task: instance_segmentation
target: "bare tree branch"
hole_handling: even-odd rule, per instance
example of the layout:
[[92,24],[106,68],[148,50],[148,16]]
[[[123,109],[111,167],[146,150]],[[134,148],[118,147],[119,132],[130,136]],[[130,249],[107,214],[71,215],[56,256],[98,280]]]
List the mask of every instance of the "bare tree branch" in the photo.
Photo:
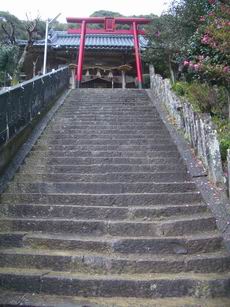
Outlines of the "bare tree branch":
[[6,35],[8,40],[9,40],[12,45],[15,45],[16,44],[15,33],[15,26],[12,22],[8,22],[8,23],[10,26],[10,30],[8,30],[6,26],[3,23],[1,26],[3,30]]

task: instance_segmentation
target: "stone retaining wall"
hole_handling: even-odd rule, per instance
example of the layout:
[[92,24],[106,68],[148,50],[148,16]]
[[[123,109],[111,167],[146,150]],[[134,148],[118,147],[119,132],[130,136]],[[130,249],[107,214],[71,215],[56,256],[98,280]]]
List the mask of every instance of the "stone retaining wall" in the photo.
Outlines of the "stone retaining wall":
[[150,86],[153,91],[157,101],[165,106],[177,128],[182,132],[190,144],[198,158],[202,161],[205,168],[211,181],[217,185],[223,187],[228,181],[228,188],[230,193],[230,187],[228,178],[230,173],[230,150],[228,153],[228,175],[224,175],[221,159],[219,143],[217,137],[217,132],[209,114],[203,114],[193,111],[192,105],[187,101],[181,100],[171,89],[170,79],[163,79],[159,74],[155,74],[154,67],[150,65]]

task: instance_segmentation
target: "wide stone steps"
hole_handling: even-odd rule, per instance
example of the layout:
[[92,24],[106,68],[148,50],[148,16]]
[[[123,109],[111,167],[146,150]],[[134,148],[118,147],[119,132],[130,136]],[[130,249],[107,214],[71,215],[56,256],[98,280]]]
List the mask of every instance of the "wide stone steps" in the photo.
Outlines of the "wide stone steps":
[[201,214],[207,212],[207,208],[203,203],[199,204],[181,205],[159,205],[150,207],[144,206],[134,207],[96,206],[82,206],[62,204],[1,204],[1,215],[11,217],[28,217],[32,218],[36,216],[38,218],[49,218],[54,217],[56,218],[65,216],[67,218],[93,219],[94,218],[100,220],[124,220],[129,218],[130,220],[141,219],[151,221],[158,218],[162,219],[166,217],[185,216],[193,214]]
[[130,254],[155,255],[160,255],[160,260],[163,255],[188,255],[218,252],[224,249],[223,240],[219,233],[215,230],[210,232],[205,231],[196,234],[170,237],[161,237],[147,236],[137,237],[103,236],[80,236],[66,233],[64,234],[57,234],[53,233],[17,231],[0,232],[0,242],[2,247],[9,248],[21,247],[32,248],[38,250],[48,250],[71,251],[84,251],[85,253],[94,252],[112,255],[114,253],[118,253],[123,255]]
[[185,297],[181,298],[176,297],[164,298],[151,299],[139,298],[121,298],[117,297],[113,298],[97,297],[80,297],[74,296],[68,297],[60,295],[53,295],[30,293],[11,292],[7,291],[1,291],[0,298],[4,306],[10,305],[12,307],[18,306],[18,302],[20,302],[20,306],[25,307],[52,307],[50,306],[61,307],[65,306],[72,307],[81,307],[85,306],[96,307],[134,307],[147,307],[151,306],[164,307],[192,307],[196,306],[209,307],[229,307],[230,303],[230,299],[224,298],[212,298],[214,299]]
[[215,276],[207,274],[180,273],[178,274],[136,274],[133,276],[129,274],[109,275],[98,275],[74,273],[55,271],[24,269],[17,269],[15,272],[14,268],[2,268],[0,271],[0,281],[4,289],[12,289],[18,291],[23,291],[27,288],[27,292],[43,293],[74,296],[97,297],[103,296],[106,297],[128,297],[151,298],[161,297],[204,296],[220,297],[225,295],[229,288],[229,274],[215,274]]
[[[149,140],[145,139],[129,139],[128,141],[124,139],[107,139],[103,138],[99,139],[91,138],[93,139],[80,139],[72,140],[71,144],[74,145],[88,145],[89,147],[92,145],[106,145],[110,146],[117,145],[115,146],[130,145],[149,145],[154,144],[154,146],[163,145],[173,145],[173,142],[170,140],[161,140],[153,139]],[[66,145],[70,144],[70,141],[65,139],[60,140],[56,139],[54,139],[51,141],[44,139],[42,139],[37,142],[38,146],[39,144],[56,145]]]
[[107,140],[120,140],[127,139],[136,141],[140,140],[144,140],[152,142],[159,142],[159,138],[160,138],[162,142],[169,141],[170,141],[171,144],[171,140],[169,136],[160,134],[147,136],[141,135],[128,134],[116,135],[111,135],[106,134],[98,135],[95,131],[94,134],[90,134],[86,133],[84,134],[76,133],[76,135],[72,135],[68,134],[62,135],[60,134],[56,136],[57,135],[51,135],[47,138],[44,134],[43,136],[45,141],[51,141],[54,139],[59,141],[63,141],[63,139],[69,142],[75,142],[78,140],[88,139],[90,141],[89,142],[94,139],[95,140],[102,140],[100,139]]
[[0,231],[7,231],[10,229],[14,231],[42,231],[54,233],[72,233],[84,235],[89,235],[89,234],[97,236],[103,235],[120,236],[151,236],[149,235],[158,236],[171,236],[184,235],[193,233],[197,233],[201,231],[210,231],[216,229],[215,219],[210,215],[206,213],[185,217],[177,217],[163,220],[145,221],[138,221],[128,219],[126,220],[109,220],[60,218],[18,218],[2,217],[1,220]]
[[164,144],[141,145],[132,145],[128,144],[122,145],[95,145],[91,144],[87,145],[75,145],[71,144],[63,145],[54,145],[45,143],[43,144],[36,145],[33,147],[33,151],[37,150],[41,151],[42,150],[48,151],[47,150],[63,151],[64,150],[73,151],[71,150],[80,151],[93,151],[91,152],[100,151],[123,151],[140,151],[144,150],[149,151],[151,150],[156,152],[163,151],[176,151],[176,147],[173,143],[173,145]]
[[178,205],[193,204],[202,201],[202,197],[199,191],[195,191],[193,192],[189,192],[157,193],[136,193],[108,194],[71,194],[67,193],[63,194],[58,193],[16,193],[4,193],[2,197],[2,203],[37,203],[42,204],[46,203],[51,204],[72,204],[84,206],[121,206],[119,207],[128,206],[148,206],[176,204]]
[[54,174],[46,173],[34,173],[31,169],[30,173],[28,169],[26,172],[21,171],[20,175],[16,175],[15,179],[14,181],[19,183],[32,182],[70,182],[76,183],[79,182],[105,182],[109,183],[116,182],[128,183],[135,182],[140,182],[144,183],[155,182],[186,182],[191,180],[191,179],[188,173],[175,171],[169,172],[146,172],[140,173],[142,172],[108,173],[103,174],[97,173],[93,174],[89,173],[88,174],[70,173],[58,173]]
[[135,194],[144,193],[173,193],[174,191],[181,192],[191,192],[196,191],[196,185],[192,182],[187,182],[155,183],[146,183],[148,182],[141,183],[137,182],[133,183],[121,183],[117,182],[113,183],[102,182],[100,183],[90,182],[84,183],[80,182],[76,183],[62,182],[55,183],[45,182],[37,183],[16,183],[11,185],[7,192],[12,193],[56,193],[56,194],[60,193],[79,194],[77,193],[85,194],[89,193],[94,194],[112,194],[131,193]]
[[117,165],[126,164],[134,164],[138,165],[145,164],[183,164],[183,162],[180,158],[176,157],[139,157],[83,157],[35,157],[31,158],[27,162],[26,160],[26,165],[34,165],[35,161],[39,165],[66,165],[91,165],[104,164],[102,165],[109,164],[119,164]]
[[104,151],[98,151],[82,150],[84,151],[78,150],[80,151],[74,150],[46,150],[41,151],[37,150],[33,150],[30,154],[30,158],[32,159],[33,157],[37,159],[42,158],[49,157],[54,158],[52,157],[59,158],[65,157],[72,158],[76,157],[79,158],[120,158],[118,157],[127,158],[171,158],[169,157],[174,158],[180,159],[180,156],[177,151],[146,151],[142,150],[136,151],[115,151],[110,150]]
[[134,274],[153,273],[175,273],[186,272],[205,273],[214,272],[218,273],[225,272],[230,269],[230,258],[228,254],[222,251],[212,253],[187,255],[187,250],[175,245],[172,255],[163,254],[159,255],[133,254],[127,254],[123,255],[115,252],[111,255],[103,253],[89,252],[87,254],[83,251],[40,250],[28,248],[19,248],[0,250],[0,266],[5,268],[9,267],[14,268],[20,267],[26,269],[46,269],[54,271],[60,271],[97,274],[126,274],[130,273]]
[[[157,303],[161,297],[163,306],[198,306],[203,302],[213,304],[217,302],[222,307],[230,301],[224,298],[230,296],[230,257],[225,248],[223,239],[216,227],[216,222],[197,187],[187,170],[186,163],[182,160],[175,144],[155,108],[151,104],[145,91],[133,90],[99,90],[84,89],[71,92],[64,103],[36,143],[8,188],[1,196],[0,215],[0,287],[0,305],[4,303],[14,306],[14,300],[20,292],[22,298],[15,302],[23,306],[71,306],[73,301],[75,306],[115,306],[162,306]],[[198,305],[195,298],[200,298]]]
[[[41,173],[47,172],[52,173],[63,173],[92,174],[96,174],[100,173],[102,174],[109,173],[113,173],[118,172],[116,173],[139,172],[141,173],[146,172],[151,172],[155,173],[162,172],[176,172],[178,169],[185,172],[186,168],[183,164],[179,163],[173,163],[169,162],[168,164],[164,163],[160,164],[156,163],[148,164],[150,163],[144,164],[113,164],[109,163],[105,164],[75,165],[62,165],[54,164],[50,166],[48,162],[47,165],[40,164],[36,164],[36,172]],[[34,163],[29,163],[22,166],[22,171],[34,169]]]

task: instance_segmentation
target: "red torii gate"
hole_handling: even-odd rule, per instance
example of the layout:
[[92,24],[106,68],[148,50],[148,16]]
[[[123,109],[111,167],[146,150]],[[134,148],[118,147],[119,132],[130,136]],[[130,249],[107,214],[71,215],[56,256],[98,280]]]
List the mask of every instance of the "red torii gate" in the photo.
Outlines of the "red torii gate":
[[[68,32],[70,34],[79,34],[81,35],[80,39],[80,43],[77,64],[77,70],[76,75],[77,87],[79,87],[82,80],[82,75],[84,55],[85,43],[85,38],[86,34],[106,34],[110,33],[114,34],[133,35],[134,37],[134,44],[136,64],[137,74],[138,87],[142,88],[143,81],[142,70],[141,58],[138,35],[140,34],[144,35],[145,33],[144,31],[138,30],[138,25],[142,24],[147,24],[151,22],[151,19],[141,18],[127,18],[99,17],[77,18],[71,17],[67,17],[67,23],[74,23],[81,24],[81,29],[69,29]],[[104,29],[88,29],[86,24],[104,24]],[[130,24],[130,30],[120,30],[116,29],[116,24]]]

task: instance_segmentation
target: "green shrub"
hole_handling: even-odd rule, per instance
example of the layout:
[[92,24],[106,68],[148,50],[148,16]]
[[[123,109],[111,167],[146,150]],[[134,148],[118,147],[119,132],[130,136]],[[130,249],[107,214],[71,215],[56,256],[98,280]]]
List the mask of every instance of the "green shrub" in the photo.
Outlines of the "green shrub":
[[230,138],[226,139],[228,138],[224,139],[226,138],[220,140],[220,149],[222,161],[226,161],[227,159],[227,150],[230,149]]
[[143,74],[143,84],[144,88],[150,88],[150,74]]
[[227,157],[227,149],[230,149],[230,124],[229,120],[225,120],[219,117],[215,116],[214,118],[213,116],[213,122],[215,123],[218,134],[218,136],[220,144],[221,157],[223,161],[226,161]]
[[197,81],[189,82],[177,82],[172,86],[172,90],[179,96],[184,97],[193,105],[195,111],[203,113],[208,113],[213,116],[215,115],[220,117],[227,118],[228,114],[228,93],[225,87],[221,86],[211,86],[206,83],[201,83]]
[[186,82],[175,82],[177,83],[173,84],[172,89],[178,96],[185,96],[188,85]]

